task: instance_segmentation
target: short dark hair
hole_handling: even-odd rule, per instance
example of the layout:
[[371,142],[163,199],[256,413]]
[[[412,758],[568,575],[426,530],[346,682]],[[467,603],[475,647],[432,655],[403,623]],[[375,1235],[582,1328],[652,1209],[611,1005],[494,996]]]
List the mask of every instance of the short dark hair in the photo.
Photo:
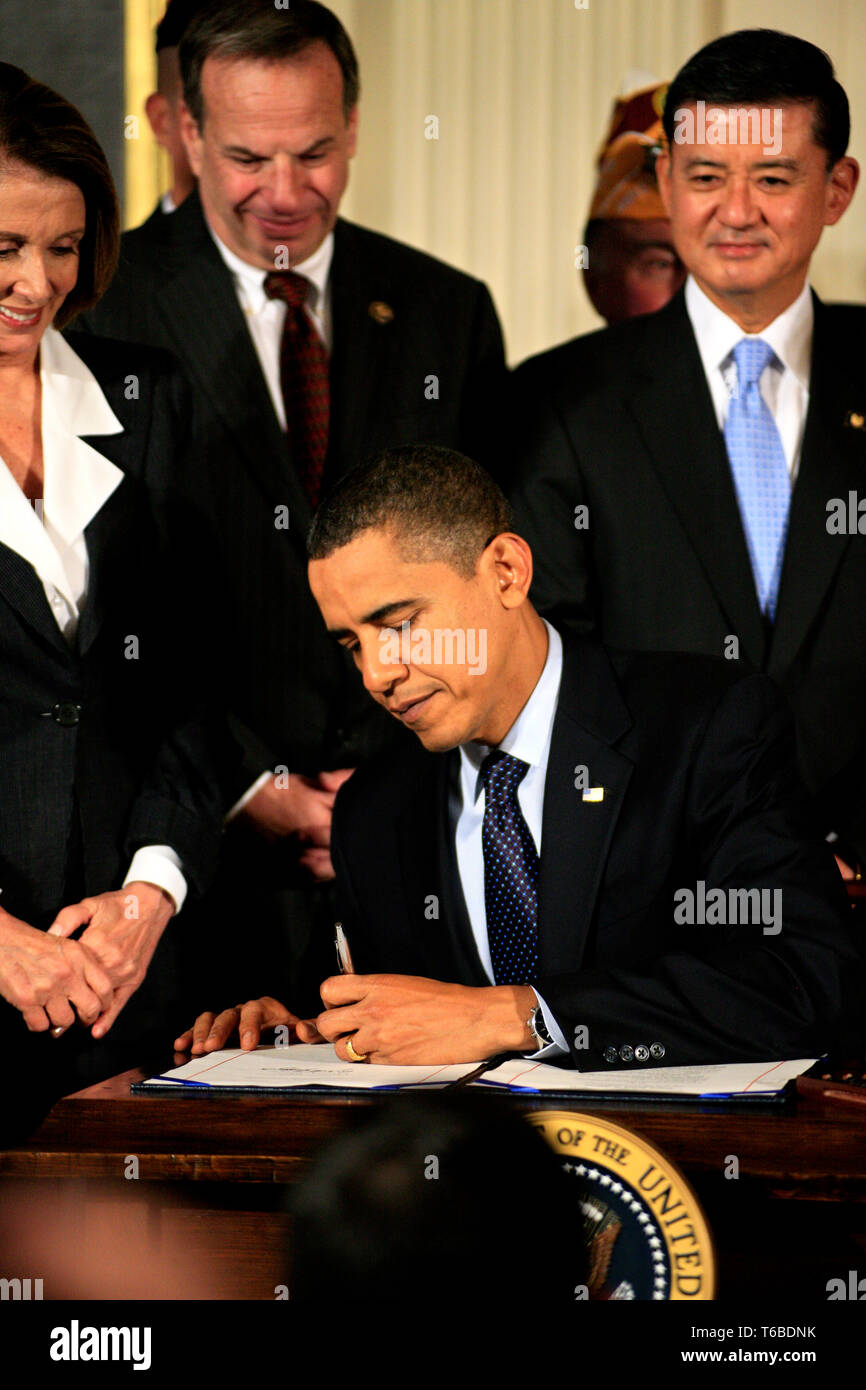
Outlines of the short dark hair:
[[200,129],[203,125],[204,109],[201,87],[202,68],[207,57],[281,62],[297,56],[319,41],[327,45],[338,62],[343,76],[343,109],[347,120],[359,97],[360,84],[357,58],[349,36],[337,16],[315,0],[293,0],[289,9],[277,9],[272,0],[217,0],[192,19],[183,34],[179,48],[181,73],[186,104]]
[[165,49],[178,47],[186,29],[195,15],[206,8],[208,0],[168,0],[164,14],[156,28],[156,54]]
[[14,66],[0,62],[0,193],[4,175],[17,163],[48,177],[66,180],[80,188],[86,206],[86,230],[79,247],[79,266],[77,282],[54,319],[54,327],[61,328],[80,312],[93,306],[107,289],[116,268],[120,242],[120,215],[117,197],[106,157],[92,130],[78,110],[57,93]]
[[511,508],[502,491],[481,465],[454,450],[434,445],[407,445],[382,452],[345,475],[321,503],[308,534],[307,549],[310,560],[324,559],[368,529],[380,528],[392,531],[405,558],[422,562],[441,558],[466,578],[473,576],[480,553],[495,536],[513,528]]
[[780,31],[762,28],[736,31],[712,41],[687,60],[671,82],[665,101],[663,123],[669,147],[673,147],[676,111],[699,100],[718,106],[736,106],[814,103],[813,140],[827,152],[828,171],[846,153],[850,134],[850,115],[847,94],[835,77],[833,63],[825,52],[808,41]]

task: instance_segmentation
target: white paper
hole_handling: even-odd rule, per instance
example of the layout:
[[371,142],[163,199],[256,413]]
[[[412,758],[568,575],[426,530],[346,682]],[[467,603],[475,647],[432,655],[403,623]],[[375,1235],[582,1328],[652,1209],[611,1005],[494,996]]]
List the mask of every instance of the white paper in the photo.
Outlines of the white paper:
[[212,1086],[244,1088],[287,1088],[314,1086],[359,1089],[374,1089],[381,1086],[442,1086],[456,1080],[481,1064],[476,1062],[447,1066],[391,1066],[354,1063],[340,1060],[330,1044],[294,1044],[286,1046],[258,1047],[254,1052],[235,1049],[219,1050],[194,1059],[160,1077],[151,1078],[145,1085],[176,1083],[181,1090],[183,1082],[196,1082]]
[[808,1070],[816,1059],[639,1069],[583,1072],[520,1059],[513,1059],[484,1074],[477,1084],[497,1084],[515,1088],[542,1091],[608,1092],[615,1091],[648,1094],[676,1094],[686,1096],[711,1096],[770,1095],[778,1093],[790,1080]]
[[[480,1062],[430,1066],[393,1066],[350,1063],[337,1058],[330,1044],[295,1044],[281,1047],[259,1047],[254,1052],[228,1048],[199,1057],[161,1076],[150,1079],[144,1086],[191,1083],[234,1088],[279,1088],[288,1090],[311,1086],[366,1090],[382,1087],[446,1086],[479,1066]],[[491,1070],[469,1085],[495,1085],[526,1091],[615,1092],[693,1096],[774,1095],[791,1079],[808,1070],[817,1059],[606,1071],[583,1072],[516,1057]]]

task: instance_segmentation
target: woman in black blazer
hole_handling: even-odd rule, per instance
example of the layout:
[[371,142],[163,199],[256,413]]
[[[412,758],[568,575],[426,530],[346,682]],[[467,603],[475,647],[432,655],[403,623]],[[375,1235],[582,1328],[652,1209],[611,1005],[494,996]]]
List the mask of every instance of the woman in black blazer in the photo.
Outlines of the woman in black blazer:
[[0,63],[0,1009],[0,1037],[21,1061],[21,1099],[59,1094],[71,1082],[85,1083],[126,1060],[124,1044],[141,1048],[149,1029],[171,1036],[165,1005],[172,984],[167,960],[135,997],[172,916],[181,908],[188,886],[201,893],[214,872],[223,799],[213,772],[216,736],[195,692],[193,604],[209,601],[202,575],[183,574],[189,528],[179,503],[180,472],[189,466],[186,389],[172,358],[156,351],[59,331],[77,312],[95,304],[113,274],[120,240],[117,202],[104,154],[76,109],[16,68]]

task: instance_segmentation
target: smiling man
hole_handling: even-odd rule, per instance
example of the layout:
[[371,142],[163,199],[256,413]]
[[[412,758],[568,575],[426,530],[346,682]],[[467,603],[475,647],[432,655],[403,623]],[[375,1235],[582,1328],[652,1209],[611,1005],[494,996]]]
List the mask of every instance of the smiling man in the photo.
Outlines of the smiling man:
[[[717,107],[717,119],[702,132],[699,123],[681,125],[667,151],[659,157],[657,172],[662,195],[676,229],[676,240],[695,283],[705,297],[748,335],[759,335],[797,300],[804,288],[811,258],[824,227],[835,224],[848,206],[858,181],[858,166],[852,158],[835,158],[839,148],[828,149],[816,140],[816,104],[778,100],[772,109],[765,99],[751,109],[772,120],[748,120],[749,107]],[[691,130],[705,138],[677,141],[677,135]]]
[[[337,484],[318,512],[308,540],[310,584],[332,638],[349,650],[372,699],[416,736],[416,745],[383,757],[355,774],[336,799],[333,845],[342,911],[357,973],[327,978],[320,989],[326,1010],[303,1022],[273,996],[200,1018],[175,1044],[198,1053],[222,1046],[238,1026],[243,1047],[254,1047],[263,1026],[294,1024],[300,1041],[331,1041],[343,1060],[417,1065],[478,1060],[507,1050],[568,1059],[585,1070],[811,1056],[859,1034],[863,964],[829,850],[805,829],[787,717],[770,680],[697,655],[612,653],[592,642],[561,635],[537,614],[529,598],[533,567],[528,543],[513,531],[506,499],[480,466],[445,449],[415,448],[384,453]],[[689,884],[699,893],[773,890],[782,905],[780,921],[683,917],[676,896]],[[395,653],[394,632],[460,630],[487,632],[486,669]]]
[[798,759],[820,833],[834,836],[841,870],[852,878],[866,856],[866,534],[828,526],[828,515],[864,486],[866,463],[866,382],[861,344],[866,333],[866,309],[822,303],[809,286],[809,263],[823,232],[842,218],[856,190],[859,166],[848,155],[849,105],[826,54],[804,40],[768,29],[724,35],[690,58],[670,85],[663,116],[667,147],[656,167],[676,249],[689,273],[684,289],[659,313],[571,342],[522,366],[516,386],[523,402],[518,483],[513,495],[519,525],[537,554],[536,600],[541,611],[562,624],[624,649],[690,651],[714,655],[769,674],[785,693],[796,717]]
[[197,459],[188,481],[209,565],[216,567],[201,646],[224,660],[213,688],[226,691],[241,756],[228,790],[233,812],[205,933],[222,933],[224,960],[233,957],[238,920],[244,920],[248,955],[240,968],[270,974],[320,945],[330,953],[330,821],[336,790],[352,769],[394,737],[387,720],[368,704],[349,660],[327,642],[307,586],[304,535],[321,491],[375,449],[418,439],[466,449],[496,461],[504,361],[500,329],[488,291],[481,283],[407,246],[347,222],[339,215],[359,128],[359,72],[351,40],[326,7],[303,0],[278,8],[269,0],[215,0],[185,28],[179,51],[185,98],[181,127],[198,188],[171,217],[154,219],[125,237],[118,277],[89,322],[105,335],[165,346],[182,359],[195,390]]

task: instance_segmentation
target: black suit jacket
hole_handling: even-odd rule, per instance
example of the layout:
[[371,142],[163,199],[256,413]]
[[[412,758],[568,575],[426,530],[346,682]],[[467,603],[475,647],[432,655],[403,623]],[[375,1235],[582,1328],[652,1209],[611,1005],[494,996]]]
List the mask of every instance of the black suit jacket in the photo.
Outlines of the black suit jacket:
[[0,698],[0,883],[3,909],[43,928],[69,899],[120,887],[134,849],[146,844],[168,844],[179,854],[191,890],[203,892],[215,870],[220,831],[221,798],[211,769],[217,756],[218,729],[200,707],[185,652],[194,652],[196,629],[183,624],[176,534],[186,526],[176,495],[176,478],[188,446],[188,396],[179,370],[163,353],[105,342],[89,335],[69,334],[69,343],[94,373],[124,432],[86,440],[124,473],[123,479],[85,529],[89,566],[88,590],[74,645],[67,644],[51,612],[42,584],[29,561],[0,543],[0,649],[3,671]]
[[[648,1066],[815,1056],[834,1043],[857,1044],[864,963],[851,926],[844,888],[828,850],[804,829],[803,791],[793,767],[791,721],[771,681],[759,674],[741,678],[726,663],[689,655],[616,653],[573,637],[565,642],[564,667],[545,784],[539,888],[540,965],[536,984],[571,1044],[573,1064],[584,1070],[635,1066],[634,1048],[655,1049]],[[419,744],[401,759],[381,760],[360,771],[339,791],[331,843],[356,969],[427,976],[472,985],[488,985],[475,948],[457,872],[447,795],[460,755],[429,755]],[[688,888],[697,895],[699,881],[710,887],[782,889],[783,925],[779,934],[764,934],[761,925],[676,925],[674,891]],[[587,767],[591,785],[604,787],[603,801],[584,801],[574,779],[577,767]]]
[[[827,306],[816,298],[809,405],[791,511],[775,624],[766,626],[759,608],[729,464],[681,291],[662,311],[574,340],[523,365],[515,376],[520,409],[518,478],[513,492],[518,528],[532,545],[535,563],[534,602],[552,620],[624,649],[693,651],[724,657],[737,637],[741,667],[766,671],[783,689],[795,713],[800,767],[816,802],[821,828],[842,833],[866,859],[866,535],[834,536],[827,532],[827,500],[866,492],[866,431],[845,423],[852,411],[866,417],[866,378],[862,354],[866,309],[852,306]],[[577,506],[588,507],[588,527],[575,529]]]
[[[306,581],[305,537],[311,518],[309,502],[294,469],[228,272],[207,229],[197,192],[169,217],[155,218],[125,236],[118,276],[87,322],[102,334],[168,347],[181,359],[195,391],[197,468],[192,497],[211,538],[205,547],[222,580],[215,643],[225,655],[223,674],[244,756],[233,790],[237,793],[263,769],[282,763],[298,773],[350,765],[395,736],[386,717],[367,699],[350,659],[328,639]],[[325,482],[332,482],[371,452],[400,442],[425,441],[456,447],[496,464],[504,360],[501,335],[489,293],[481,283],[407,246],[340,220],[336,227],[331,279],[333,330],[330,437]],[[394,315],[383,324],[369,310],[379,301]],[[438,377],[438,399],[425,399],[425,388],[430,376]]]

